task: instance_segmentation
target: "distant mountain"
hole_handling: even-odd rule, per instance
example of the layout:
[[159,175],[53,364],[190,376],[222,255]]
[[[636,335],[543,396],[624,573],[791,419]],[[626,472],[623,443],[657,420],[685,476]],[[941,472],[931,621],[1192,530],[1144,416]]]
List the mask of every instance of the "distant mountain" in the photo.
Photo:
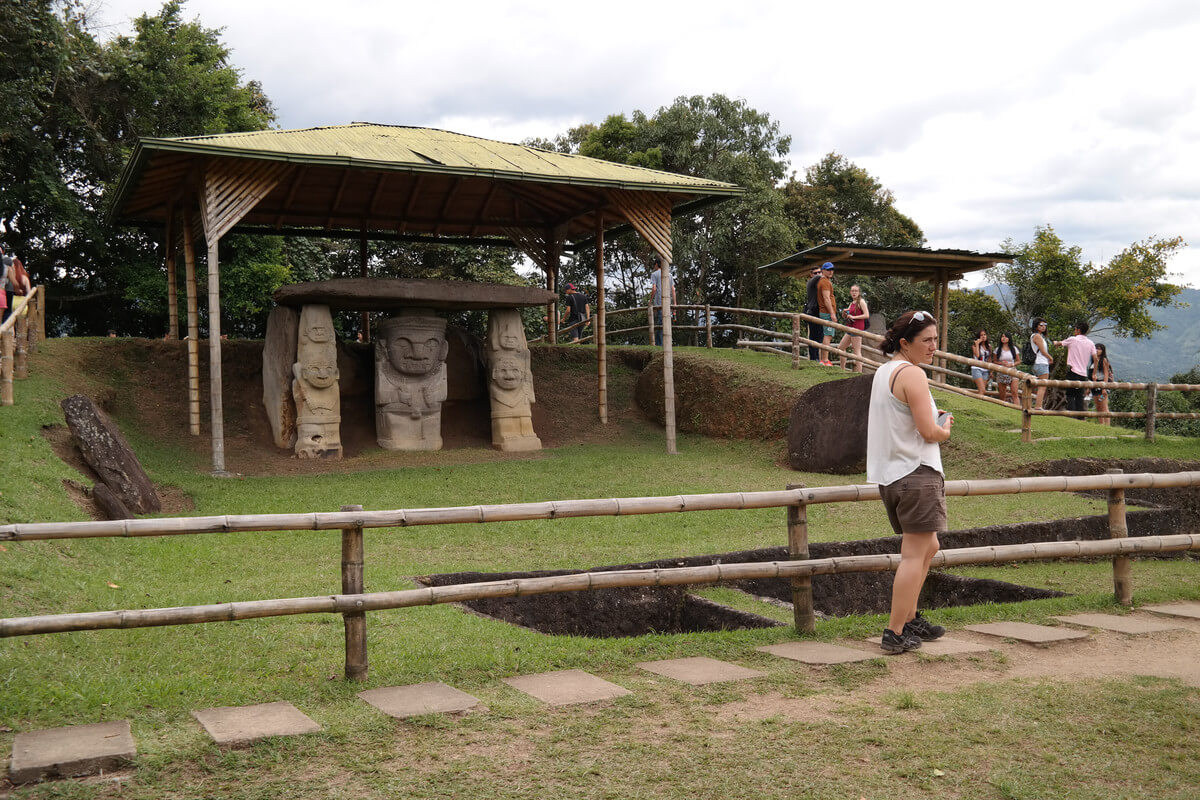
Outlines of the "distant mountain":
[[[1118,380],[1166,382],[1172,375],[1186,371],[1200,362],[1200,289],[1184,289],[1177,299],[1188,305],[1181,308],[1151,308],[1151,317],[1165,328],[1156,332],[1153,338],[1140,341],[1113,336],[1110,330],[1092,336],[1093,340],[1107,346],[1112,366]],[[991,296],[1000,297],[999,289],[994,284],[979,288]],[[1059,332],[1051,332],[1055,335],[1064,335]]]

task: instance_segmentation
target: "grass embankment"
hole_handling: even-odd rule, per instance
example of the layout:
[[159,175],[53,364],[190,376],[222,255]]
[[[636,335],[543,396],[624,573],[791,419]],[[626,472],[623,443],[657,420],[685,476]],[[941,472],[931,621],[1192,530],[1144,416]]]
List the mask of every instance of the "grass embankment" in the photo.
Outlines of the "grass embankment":
[[[954,797],[1188,796],[1200,778],[1195,749],[1197,693],[1174,684],[1142,680],[1045,686],[1004,682],[1005,659],[993,655],[967,662],[987,683],[942,694],[922,689],[888,694],[884,663],[812,672],[754,651],[755,647],[795,638],[790,628],[604,640],[548,636],[440,606],[369,614],[370,687],[442,680],[480,697],[491,711],[451,722],[437,717],[397,725],[353,697],[362,687],[341,681],[342,625],[334,616],[308,616],[167,628],[50,635],[0,641],[0,745],[7,748],[14,730],[130,718],[142,754],[136,775],[124,784],[64,784],[18,791],[20,796],[432,797],[443,795],[625,797],[866,797],[932,794]],[[661,432],[625,406],[610,410],[620,441],[565,446],[521,459],[457,451],[421,457],[422,467],[395,466],[324,475],[210,478],[204,453],[131,426],[133,407],[116,412],[152,479],[189,495],[198,514],[334,510],[349,502],[371,509],[769,489],[797,481],[819,486],[863,481],[864,477],[799,474],[780,466],[781,444],[680,437],[678,456],[666,456]],[[339,589],[340,537],[336,532],[303,531],[7,544],[0,553],[0,592],[6,616],[194,604],[330,593]],[[368,591],[411,587],[411,576],[436,572],[575,568],[784,544],[782,509],[367,530],[366,581]],[[82,379],[71,364],[72,341],[51,341],[34,358],[33,377],[17,386],[17,406],[0,410],[0,520],[13,521],[82,519],[60,482],[81,477],[57,458],[39,429],[63,422],[56,402]],[[1032,461],[1073,456],[1195,458],[1195,441],[1092,440],[1098,426],[1069,420],[1035,420],[1037,434],[1065,439],[1020,445],[1018,413],[948,395],[938,401],[956,413],[955,439],[944,451],[953,478],[995,478]],[[1063,599],[944,610],[937,617],[952,625],[1003,618],[1036,621],[1071,610],[1112,608],[1109,565],[1054,563],[969,571],[1074,593]],[[187,715],[190,709],[283,700],[297,704],[326,728],[320,735],[220,754]],[[499,683],[501,677],[574,667],[625,685],[634,696],[601,706],[550,711]],[[1103,513],[1103,503],[1070,494],[949,498],[952,525],[962,527]],[[636,662],[695,655],[723,658],[768,672],[760,682],[686,689],[636,669]],[[876,537],[890,532],[877,503],[851,503],[810,508],[810,536],[816,541]],[[1194,560],[1136,563],[1135,600],[1200,599]],[[817,366],[793,372],[784,358],[716,350],[715,356],[801,388],[830,374]],[[827,710],[807,719],[765,714],[748,723],[722,713],[731,702],[787,704],[801,699]],[[862,616],[819,623],[819,638],[865,637],[881,628],[881,616]],[[787,621],[788,612],[721,590],[708,592],[720,600]],[[123,370],[114,348],[114,371],[136,402],[137,373]],[[882,702],[843,693],[878,681]]]

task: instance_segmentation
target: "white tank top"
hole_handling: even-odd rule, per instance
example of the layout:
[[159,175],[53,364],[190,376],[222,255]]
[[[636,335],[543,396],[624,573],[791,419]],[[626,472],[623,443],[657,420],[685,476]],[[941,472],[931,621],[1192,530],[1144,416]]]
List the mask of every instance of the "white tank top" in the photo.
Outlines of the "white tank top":
[[[887,486],[923,465],[928,466],[944,475],[938,443],[926,441],[917,430],[909,406],[897,399],[891,390],[891,378],[898,368],[908,364],[911,368],[920,369],[902,358],[887,362],[876,371],[872,383],[869,408],[867,450],[867,481]],[[930,406],[936,416],[936,406],[931,391],[928,396]]]

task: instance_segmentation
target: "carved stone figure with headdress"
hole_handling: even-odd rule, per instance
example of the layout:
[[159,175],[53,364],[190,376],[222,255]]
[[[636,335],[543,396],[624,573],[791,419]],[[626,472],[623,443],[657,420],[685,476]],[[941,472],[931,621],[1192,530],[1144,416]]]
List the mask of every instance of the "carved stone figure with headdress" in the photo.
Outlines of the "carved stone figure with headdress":
[[376,386],[375,391],[377,440],[381,447],[392,450],[437,450],[442,448],[441,425],[441,408],[447,396],[447,374],[445,362],[448,351],[445,320],[424,309],[408,309],[382,323],[376,343]]
[[489,374],[493,446],[503,451],[528,451],[541,449],[541,442],[534,431],[532,423],[531,406],[535,399],[530,364],[530,356],[519,311],[512,309],[495,309],[490,312],[488,336]]
[[341,458],[343,451],[340,439],[340,402],[335,338],[331,315],[327,305],[307,305],[301,310],[297,343],[297,360],[293,365],[293,377],[292,388],[296,406],[297,436],[294,453],[301,458]]

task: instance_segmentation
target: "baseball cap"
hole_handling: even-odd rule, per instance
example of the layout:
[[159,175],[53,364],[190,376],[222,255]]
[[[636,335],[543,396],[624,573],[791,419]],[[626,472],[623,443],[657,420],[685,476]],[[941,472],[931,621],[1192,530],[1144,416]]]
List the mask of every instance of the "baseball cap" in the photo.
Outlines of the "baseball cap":
[[835,265],[831,262],[824,262],[821,267],[822,270],[835,270]]
[[575,285],[571,283],[567,283],[566,288],[569,290],[573,291],[577,291]]

